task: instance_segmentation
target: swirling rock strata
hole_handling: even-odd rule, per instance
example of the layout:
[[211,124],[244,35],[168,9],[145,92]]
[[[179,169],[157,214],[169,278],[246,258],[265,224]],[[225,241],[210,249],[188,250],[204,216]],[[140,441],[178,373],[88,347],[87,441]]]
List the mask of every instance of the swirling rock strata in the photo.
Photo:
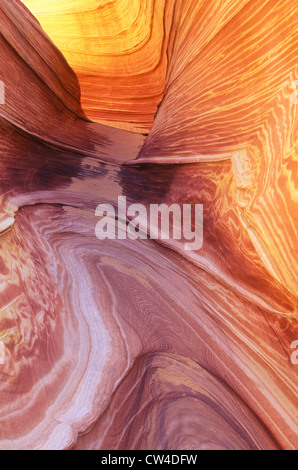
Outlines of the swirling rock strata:
[[107,1],[89,1],[85,2],[75,1],[62,2],[54,1],[50,5],[34,0],[26,0],[25,3],[40,21],[42,26],[65,56],[77,74],[81,88],[83,109],[90,119],[118,127],[143,133],[150,130],[158,105],[162,99],[165,86],[167,67],[167,47],[174,5],[174,1],[134,0],[129,2],[125,0]]
[[[0,445],[1,449],[297,449],[297,403],[298,369],[291,361],[291,343],[298,338],[297,311],[297,185],[295,169],[297,157],[297,111],[291,99],[290,80],[296,77],[295,48],[297,44],[297,7],[290,1],[193,2],[133,2],[127,11],[128,2],[51,2],[44,18],[45,3],[29,0],[25,2],[40,19],[43,26],[74,67],[78,78],[27,8],[16,1],[2,0],[0,22],[1,79],[5,84],[5,104],[0,106],[1,155],[0,244],[0,339],[5,344],[5,361],[0,366]],[[116,205],[118,196],[125,195],[129,203],[204,204],[204,243],[202,249],[188,253],[183,250],[183,240],[98,240],[95,235],[95,209],[100,202]],[[156,107],[162,99],[147,141],[141,135],[91,122],[86,116],[140,132],[151,127]],[[63,46],[62,26],[67,19],[68,42]],[[131,75],[131,83],[120,75],[121,70]],[[95,35],[89,52],[87,34]],[[151,81],[155,88],[148,102],[148,91]]]

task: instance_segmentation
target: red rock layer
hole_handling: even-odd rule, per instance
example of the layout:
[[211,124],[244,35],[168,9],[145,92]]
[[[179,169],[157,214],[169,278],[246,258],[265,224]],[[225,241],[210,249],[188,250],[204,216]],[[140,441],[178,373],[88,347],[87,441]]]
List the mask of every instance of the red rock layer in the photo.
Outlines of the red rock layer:
[[[1,222],[0,251],[0,340],[5,344],[5,361],[0,366],[0,448],[5,449],[293,449],[298,447],[297,406],[298,366],[291,362],[291,343],[298,338],[297,311],[297,181],[295,169],[297,157],[297,110],[291,100],[289,80],[294,79],[297,7],[292,2],[284,1],[202,2],[153,3],[158,19],[174,6],[167,44],[168,69],[165,94],[147,142],[139,135],[89,122],[81,108],[79,84],[72,70],[27,9],[16,1],[2,0],[0,8],[0,55],[2,64],[0,78],[5,83],[6,101],[0,108]],[[95,207],[104,201],[115,205],[119,195],[126,195],[128,202],[204,204],[204,243],[202,249],[192,253],[183,251],[184,240],[98,240],[95,235]],[[127,19],[119,1],[88,13],[88,21],[108,35],[102,24],[108,11],[118,12],[123,27],[130,24],[139,4],[134,2]],[[64,8],[70,7],[70,30],[76,31],[83,52],[85,19],[73,30],[74,8],[80,8],[80,2],[63,2]],[[132,122],[126,104],[116,116],[109,112],[107,121]],[[138,127],[147,120],[131,98],[129,106],[136,110]],[[145,38],[149,21],[144,12],[139,34]],[[164,69],[157,69],[157,89],[162,89]],[[116,96],[127,97],[117,86],[117,76],[112,84]],[[133,75],[135,67],[127,58],[126,66]],[[106,102],[115,108],[114,103],[107,89]],[[156,60],[151,49],[144,60]],[[80,55],[81,68],[91,66]],[[56,2],[51,2],[49,13],[59,7]],[[145,64],[137,61],[141,71]]]

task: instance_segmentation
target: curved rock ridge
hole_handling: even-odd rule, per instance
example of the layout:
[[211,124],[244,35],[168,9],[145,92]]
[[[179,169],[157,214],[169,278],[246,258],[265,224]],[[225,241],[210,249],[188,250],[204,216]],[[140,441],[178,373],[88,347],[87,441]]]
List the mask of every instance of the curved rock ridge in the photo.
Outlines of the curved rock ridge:
[[[297,5],[287,1],[193,1],[49,1],[25,0],[41,24],[18,0],[1,0],[0,15],[0,80],[5,84],[5,103],[0,105],[0,337],[5,355],[0,359],[0,449],[298,449],[298,366],[292,359],[292,343],[298,339],[297,304],[297,108],[291,97],[297,70]],[[126,196],[128,204],[141,203],[147,210],[151,204],[204,204],[204,236],[202,249],[191,252],[184,251],[185,240],[97,239],[95,208],[102,203],[117,207],[118,196]],[[140,228],[150,231],[150,219]],[[139,133],[148,131],[153,126],[147,138]],[[155,89],[148,97],[149,84]]]
[[[85,109],[84,86],[95,101],[94,106],[111,117],[103,122],[113,122],[115,110],[123,116],[122,122],[130,120],[129,106],[136,112],[144,96],[162,80],[159,96],[165,91],[152,130],[138,158],[153,162],[205,161],[231,159],[238,187],[236,203],[242,220],[260,257],[274,276],[297,294],[297,243],[298,235],[295,229],[296,204],[288,204],[287,200],[298,201],[294,191],[296,168],[295,160],[298,124],[296,106],[290,99],[292,92],[291,85],[298,75],[297,57],[298,37],[298,23],[295,4],[291,0],[261,1],[194,2],[190,0],[183,2],[131,2],[129,8],[124,0],[112,2],[54,2],[49,11],[40,0],[27,0],[27,4],[40,20],[43,26],[77,71],[83,93],[82,102]],[[259,212],[264,213],[264,206],[271,207],[270,213],[283,212],[285,216],[281,226],[268,217],[270,222],[260,221]],[[289,196],[284,199],[282,195],[271,193],[271,181],[276,179]],[[153,61],[158,78],[148,72],[148,58]],[[134,76],[141,78],[143,93],[134,80]],[[109,103],[106,108],[101,101],[102,94]],[[121,45],[114,57],[117,40]],[[124,73],[125,87],[119,85]],[[263,188],[264,175],[269,183]],[[125,126],[135,130],[135,123]],[[91,118],[102,120],[92,112]],[[160,102],[160,98],[154,102],[154,108]],[[143,39],[151,31],[150,39]],[[275,224],[274,234],[269,232]],[[81,73],[89,76],[81,79]],[[126,108],[122,107],[123,96]],[[275,244],[276,250],[269,249]]]
[[[236,449],[246,450],[271,448],[278,449],[276,442],[270,438],[258,420],[238,397],[214,376],[196,363],[187,358],[167,353],[158,353],[141,356],[136,362],[128,375],[118,388],[107,410],[89,434],[80,438],[75,449],[94,449],[94,445],[90,444],[90,435],[93,443],[96,438],[103,448],[155,449],[160,451],[166,448],[175,449],[201,450]],[[124,432],[121,423],[127,423]],[[111,421],[111,409],[115,410]],[[173,387],[177,391],[173,395]]]
[[[298,262],[297,201],[297,146],[298,130],[297,107],[291,98],[293,92],[291,85],[298,75],[297,55],[298,39],[297,7],[290,1],[252,1],[248,2],[234,2],[230,12],[227,4],[224,13],[217,8],[217,2],[210,2],[202,9],[199,1],[187,26],[187,30],[175,35],[170,63],[166,91],[151,132],[139,156],[141,160],[161,162],[194,161],[231,160],[233,172],[237,187],[235,203],[242,224],[246,230],[260,258],[272,275],[297,295]],[[214,31],[208,34],[208,28],[196,27],[199,18],[203,25],[213,6],[220,18]],[[185,2],[181,6],[182,11],[191,2]],[[183,54],[186,47],[191,54]],[[178,99],[183,93],[183,100]]]
[[87,1],[74,0],[64,2],[54,1],[50,6],[40,1],[26,0],[25,3],[38,19],[44,29],[64,55],[78,76],[82,93],[82,106],[87,116],[92,120],[145,134],[150,130],[158,105],[162,99],[167,71],[167,44],[170,31],[174,5],[173,0],[145,0]]

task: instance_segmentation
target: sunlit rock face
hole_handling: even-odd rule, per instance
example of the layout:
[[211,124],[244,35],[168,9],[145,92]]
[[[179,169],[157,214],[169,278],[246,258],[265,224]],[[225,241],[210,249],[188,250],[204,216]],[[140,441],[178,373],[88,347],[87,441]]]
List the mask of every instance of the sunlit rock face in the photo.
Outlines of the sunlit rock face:
[[[5,84],[5,103],[0,105],[0,340],[4,345],[4,357],[0,364],[0,449],[298,449],[298,365],[293,362],[291,344],[298,339],[297,312],[297,100],[291,83],[297,79],[297,5],[291,1],[124,1],[57,1],[25,0],[27,7],[16,0],[0,0],[0,80]],[[126,196],[128,203],[155,204],[204,204],[204,236],[202,249],[185,252],[183,240],[139,239],[97,240],[95,210],[99,203],[117,205],[118,196]]]
[[71,66],[77,74],[82,92],[82,106],[87,116],[94,121],[142,133],[148,132],[151,128],[158,105],[162,99],[166,81],[168,40],[172,23],[174,2],[148,0],[90,0],[68,0],[64,1],[56,0],[46,3],[39,0],[29,0],[24,2],[41,23],[43,28],[63,53]]

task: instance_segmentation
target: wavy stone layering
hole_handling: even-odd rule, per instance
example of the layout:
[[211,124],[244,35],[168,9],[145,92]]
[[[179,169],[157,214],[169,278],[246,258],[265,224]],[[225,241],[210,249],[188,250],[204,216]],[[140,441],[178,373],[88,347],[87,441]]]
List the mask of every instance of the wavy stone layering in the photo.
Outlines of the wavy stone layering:
[[[0,79],[5,87],[5,103],[0,105],[0,340],[4,345],[5,360],[0,365],[0,449],[298,449],[298,365],[291,362],[291,344],[298,339],[298,211],[298,107],[293,97],[293,81],[298,80],[298,4],[292,0],[76,0],[45,2],[41,0],[0,0]],[[99,203],[117,204],[118,195],[126,196],[128,203],[204,204],[204,241],[201,250],[185,252],[183,240],[97,240],[95,210]]]

